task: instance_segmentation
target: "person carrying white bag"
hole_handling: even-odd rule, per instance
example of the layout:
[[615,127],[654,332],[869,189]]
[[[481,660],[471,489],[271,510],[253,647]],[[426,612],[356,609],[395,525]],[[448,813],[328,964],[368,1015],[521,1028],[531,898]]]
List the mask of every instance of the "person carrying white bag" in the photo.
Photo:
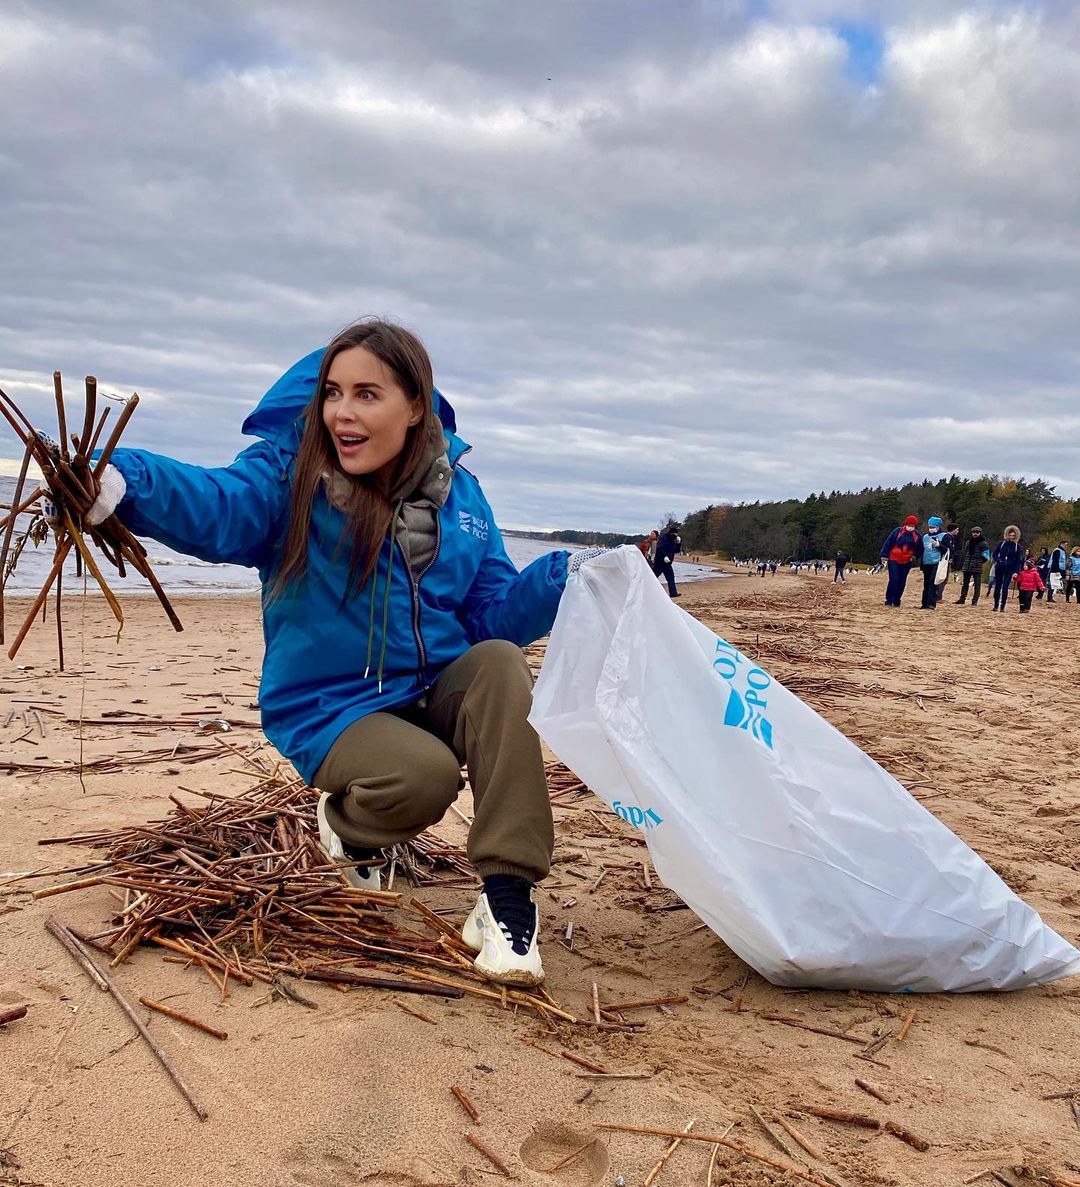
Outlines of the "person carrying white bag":
[[644,833],[657,873],[739,956],[776,985],[921,992],[1017,989],[1080,972],[1080,953],[1056,934],[971,850],[874,761],[753,661],[669,601],[635,548],[621,548],[590,559],[568,581],[534,693],[530,722],[555,753],[610,806]]

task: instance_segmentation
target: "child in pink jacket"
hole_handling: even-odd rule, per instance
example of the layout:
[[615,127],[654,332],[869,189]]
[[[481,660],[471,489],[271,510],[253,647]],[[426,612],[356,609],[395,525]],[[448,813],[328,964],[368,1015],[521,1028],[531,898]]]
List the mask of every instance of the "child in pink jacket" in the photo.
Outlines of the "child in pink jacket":
[[1037,570],[1033,561],[1029,559],[1024,562],[1024,568],[1013,577],[1018,586],[1019,610],[1021,614],[1028,613],[1032,604],[1033,596],[1036,591],[1044,591],[1046,587],[1044,582]]

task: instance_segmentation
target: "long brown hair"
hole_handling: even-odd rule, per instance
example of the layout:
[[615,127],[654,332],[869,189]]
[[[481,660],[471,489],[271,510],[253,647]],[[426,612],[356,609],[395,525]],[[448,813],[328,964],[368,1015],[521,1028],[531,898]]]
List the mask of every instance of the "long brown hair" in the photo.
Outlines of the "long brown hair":
[[404,446],[387,475],[354,477],[341,542],[352,544],[349,578],[344,592],[362,587],[376,567],[383,541],[393,521],[393,499],[407,493],[422,476],[420,470],[439,425],[433,409],[433,375],[430,359],[420,339],[406,329],[386,321],[370,318],[347,327],[331,341],[323,357],[312,399],[304,413],[304,427],[292,478],[290,517],[280,564],[271,588],[272,598],[301,582],[306,572],[312,509],[315,497],[325,474],[341,473],[333,443],[321,417],[328,372],[335,357],[343,351],[360,346],[382,361],[394,374],[411,404],[420,401],[424,410],[421,419],[407,430]]

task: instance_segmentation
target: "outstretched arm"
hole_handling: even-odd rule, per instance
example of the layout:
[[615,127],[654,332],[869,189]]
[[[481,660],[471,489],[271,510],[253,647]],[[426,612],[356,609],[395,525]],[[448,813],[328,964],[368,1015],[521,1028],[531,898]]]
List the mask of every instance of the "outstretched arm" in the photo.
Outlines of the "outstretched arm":
[[564,550],[553,552],[539,558],[520,573],[507,556],[501,535],[488,508],[487,521],[490,526],[485,557],[462,606],[461,618],[473,642],[491,638],[507,639],[522,647],[549,633],[566,583],[568,555]]
[[142,450],[117,450],[112,461],[125,480],[126,488],[116,514],[137,535],[152,537],[180,552],[205,560],[266,568],[284,528],[290,492],[287,459],[275,445],[262,440],[241,452],[229,467],[202,468]]

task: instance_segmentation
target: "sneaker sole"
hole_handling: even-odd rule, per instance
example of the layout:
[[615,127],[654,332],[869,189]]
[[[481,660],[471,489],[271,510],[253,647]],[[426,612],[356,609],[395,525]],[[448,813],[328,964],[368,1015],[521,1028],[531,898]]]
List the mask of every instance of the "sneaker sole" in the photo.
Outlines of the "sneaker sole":
[[[460,931],[462,942],[477,955],[473,963],[474,968],[483,976],[492,982],[518,988],[530,988],[540,985],[544,980],[545,975],[542,965],[536,970],[518,967],[499,969],[485,963],[483,959],[484,945],[484,929],[476,920],[476,914],[480,907],[479,900]],[[539,964],[539,953],[537,959]]]
[[501,971],[497,971],[484,966],[479,957],[474,963],[474,968],[490,981],[512,987],[527,988],[535,987],[543,983],[545,976],[542,968],[537,972],[525,969],[512,969]]

